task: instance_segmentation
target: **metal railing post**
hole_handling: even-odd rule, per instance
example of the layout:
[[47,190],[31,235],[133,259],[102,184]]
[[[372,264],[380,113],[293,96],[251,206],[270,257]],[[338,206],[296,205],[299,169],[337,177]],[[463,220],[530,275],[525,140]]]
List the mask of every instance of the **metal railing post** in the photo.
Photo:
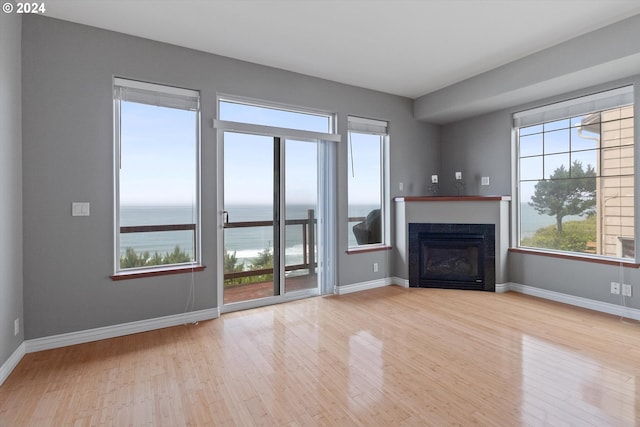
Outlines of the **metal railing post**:
[[315,274],[315,215],[313,209],[308,209],[308,224],[309,230],[308,237],[309,265],[309,274]]

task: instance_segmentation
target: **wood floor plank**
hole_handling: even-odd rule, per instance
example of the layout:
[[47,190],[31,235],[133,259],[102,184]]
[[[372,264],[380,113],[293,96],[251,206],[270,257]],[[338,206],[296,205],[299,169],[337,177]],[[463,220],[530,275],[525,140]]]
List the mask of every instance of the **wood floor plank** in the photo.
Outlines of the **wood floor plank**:
[[636,322],[515,293],[502,294],[431,289],[409,289],[393,286],[346,295],[310,298],[284,304],[222,315],[219,319],[25,355],[0,389],[0,426],[165,426],[254,425],[303,426],[314,425],[527,426],[558,425],[631,426],[640,424],[640,328]]

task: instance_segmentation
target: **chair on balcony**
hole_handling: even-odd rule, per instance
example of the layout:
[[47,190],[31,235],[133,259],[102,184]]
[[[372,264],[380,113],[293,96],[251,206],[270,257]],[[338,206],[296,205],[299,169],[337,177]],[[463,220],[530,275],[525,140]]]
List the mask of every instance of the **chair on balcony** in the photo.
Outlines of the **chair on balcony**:
[[353,226],[353,231],[358,245],[373,244],[382,242],[381,229],[381,213],[380,209],[373,209],[367,216],[365,220]]

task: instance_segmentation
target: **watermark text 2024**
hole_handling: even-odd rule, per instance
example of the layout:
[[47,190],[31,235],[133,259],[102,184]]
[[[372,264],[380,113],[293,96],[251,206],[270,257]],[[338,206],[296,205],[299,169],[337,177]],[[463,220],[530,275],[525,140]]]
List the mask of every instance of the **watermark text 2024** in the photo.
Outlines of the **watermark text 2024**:
[[14,12],[18,14],[43,14],[46,12],[46,8],[45,3],[29,2],[24,3],[20,2],[14,4],[9,2],[7,2],[2,5],[2,10],[6,13],[10,13]]

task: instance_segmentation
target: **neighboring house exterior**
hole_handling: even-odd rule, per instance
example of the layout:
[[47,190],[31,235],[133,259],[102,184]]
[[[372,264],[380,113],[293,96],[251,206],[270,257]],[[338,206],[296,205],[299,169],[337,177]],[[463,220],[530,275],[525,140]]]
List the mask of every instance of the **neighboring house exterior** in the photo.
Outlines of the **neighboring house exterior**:
[[586,249],[595,253],[607,256],[634,258],[634,162],[633,105],[605,111],[586,116],[579,131],[582,138],[590,138],[584,134],[590,132],[599,143],[600,158],[596,167],[600,168],[596,175],[603,177],[597,180],[597,207],[596,211],[601,213],[597,218],[597,238],[595,244]]

